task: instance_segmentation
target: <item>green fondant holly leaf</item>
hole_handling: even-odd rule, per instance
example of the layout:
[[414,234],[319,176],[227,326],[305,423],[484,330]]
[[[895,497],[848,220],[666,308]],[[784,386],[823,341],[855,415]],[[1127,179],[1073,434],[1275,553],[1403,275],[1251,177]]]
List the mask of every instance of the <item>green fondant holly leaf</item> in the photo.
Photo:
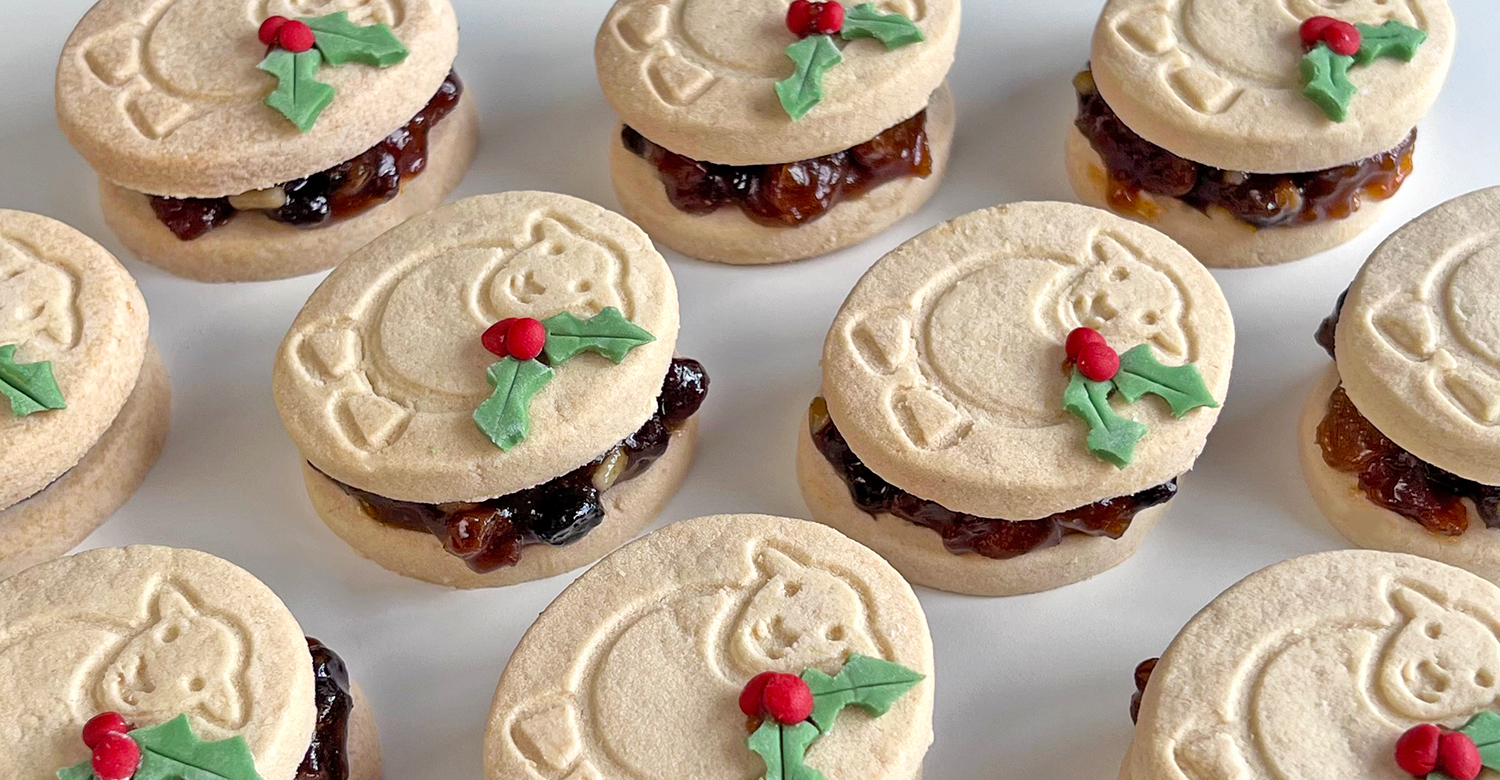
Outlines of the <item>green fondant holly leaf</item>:
[[544,321],[547,332],[544,353],[549,363],[557,365],[586,351],[595,352],[618,364],[635,348],[654,341],[655,336],[626,319],[617,308],[608,307],[593,317],[583,321],[571,313],[564,312]]
[[1301,73],[1304,86],[1302,94],[1320,108],[1330,120],[1341,122],[1347,118],[1348,106],[1357,89],[1348,76],[1350,68],[1355,62],[1355,57],[1337,54],[1324,43],[1319,43],[1306,54],[1301,63]]
[[883,716],[899,698],[925,678],[921,674],[895,663],[853,653],[837,675],[831,677],[819,669],[807,669],[802,676],[814,696],[814,710],[809,720],[822,732],[827,732],[833,725],[839,712],[848,706],[858,706],[874,717]]
[[1120,369],[1113,381],[1116,388],[1126,400],[1133,403],[1148,393],[1157,395],[1167,401],[1175,417],[1180,418],[1193,409],[1201,407],[1217,408],[1219,404],[1207,388],[1198,369],[1194,365],[1168,366],[1159,363],[1149,345],[1143,344],[1135,347],[1120,356]]
[[474,411],[473,418],[480,429],[503,451],[507,451],[527,438],[530,428],[529,407],[532,397],[550,382],[554,375],[553,369],[535,360],[521,361],[508,357],[489,366],[486,377],[495,392]]
[[[263,780],[256,770],[253,757],[243,736],[236,736],[220,741],[203,741],[193,734],[186,715],[180,715],[169,722],[156,726],[137,729],[128,733],[141,749],[142,761],[131,780]],[[80,764],[57,771],[58,780],[91,780],[95,778],[89,760]]]
[[1361,35],[1361,47],[1353,57],[1355,64],[1364,66],[1381,57],[1389,57],[1408,62],[1414,58],[1419,47],[1429,37],[1427,32],[1404,24],[1395,20],[1390,20],[1380,26],[1355,24]]
[[1087,422],[1089,429],[1086,445],[1090,452],[1121,469],[1132,461],[1134,445],[1148,432],[1145,425],[1119,416],[1109,402],[1109,395],[1114,387],[1114,382],[1097,382],[1089,380],[1074,368],[1071,380],[1064,393],[1064,408]]
[[317,49],[321,51],[324,59],[328,64],[337,66],[352,62],[383,68],[400,63],[406,59],[409,52],[387,25],[381,23],[365,26],[354,25],[348,18],[347,12],[338,12],[325,16],[300,19],[313,31]]
[[56,383],[50,362],[39,362],[27,364],[17,364],[13,358],[18,345],[0,346],[0,394],[8,399],[13,417],[24,417],[39,411],[65,409],[66,404],[62,394]]
[[762,780],[823,780],[823,774],[804,763],[807,750],[821,736],[821,732],[809,721],[792,726],[783,726],[768,718],[748,739],[750,749],[760,755],[766,764],[766,771]]
[[1483,766],[1495,771],[1500,771],[1500,714],[1490,711],[1485,711],[1477,714],[1457,730],[1470,737],[1478,748]]
[[925,37],[921,30],[908,18],[898,13],[882,14],[872,3],[866,2],[848,10],[841,33],[843,39],[873,38],[880,41],[889,50],[924,41]]
[[784,109],[793,121],[800,120],[823,99],[822,81],[825,74],[842,61],[843,55],[830,36],[817,35],[805,38],[787,47],[786,53],[796,66],[794,75],[775,84],[775,90]]
[[335,93],[332,87],[316,80],[316,76],[324,57],[317,48],[295,54],[284,49],[276,48],[256,67],[275,76],[278,81],[277,87],[265,100],[266,104],[281,113],[303,132],[308,131],[321,113],[332,101]]

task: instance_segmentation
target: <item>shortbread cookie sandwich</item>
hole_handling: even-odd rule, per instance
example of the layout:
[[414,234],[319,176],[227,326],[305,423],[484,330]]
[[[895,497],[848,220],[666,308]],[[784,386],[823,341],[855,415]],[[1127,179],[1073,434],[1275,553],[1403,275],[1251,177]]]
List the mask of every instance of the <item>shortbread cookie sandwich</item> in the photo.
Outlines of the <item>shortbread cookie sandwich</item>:
[[1318,340],[1337,361],[1310,394],[1301,417],[1300,443],[1303,468],[1311,491],[1331,523],[1349,540],[1361,546],[1422,555],[1460,566],[1500,583],[1500,187],[1468,194],[1439,206],[1397,231],[1376,250],[1318,333]]
[[1485,770],[1500,771],[1494,747],[1500,729],[1500,592],[1495,585],[1463,570],[1416,556],[1363,550],[1346,550],[1310,555],[1275,564],[1231,586],[1188,622],[1160,658],[1138,666],[1134,736],[1119,773],[1120,780],[1285,780],[1289,778],[1356,777],[1378,780],[1474,780]]
[[380,780],[381,758],[374,718],[358,687],[351,684],[344,660],[318,640],[306,637],[281,600],[253,575],[226,561],[199,551],[147,546],[99,549],[46,562],[0,583],[0,715],[7,750],[0,751],[0,777],[28,780]]
[[331,267],[386,230],[439,204],[464,176],[474,156],[478,116],[452,66],[459,38],[450,0],[343,0],[333,3],[268,0],[247,5],[179,0],[99,0],[80,22],[63,49],[56,74],[57,121],[75,147],[100,176],[100,205],[108,225],[139,258],[182,277],[213,282],[266,280],[298,275]]
[[1080,581],[1118,565],[1132,555],[1177,491],[1177,479],[1192,467],[1213,427],[1229,382],[1235,332],[1227,304],[1211,274],[1163,234],[1102,211],[1067,203],[1018,203],[976,212],[930,229],[883,258],[859,281],[836,317],[823,347],[822,388],[799,435],[798,475],[811,515],[874,548],[915,584],[974,595],[1009,595],[1044,590]]
[[524,778],[614,780],[653,777],[711,780],[779,779],[916,780],[933,735],[933,650],[924,613],[909,585],[880,556],[834,531],[814,523],[760,515],[727,515],[677,522],[609,555],[562,592],[525,634],[505,668],[494,697],[484,749],[489,780]]
[[944,81],[953,61],[960,25],[960,0],[883,0],[846,5],[836,2],[733,0],[618,0],[608,15],[595,43],[596,64],[603,91],[623,123],[611,140],[611,174],[623,210],[659,242],[698,259],[737,264],[777,263],[821,255],[864,241],[920,207],[936,190],[946,169],[954,133],[953,97]]
[[696,413],[707,392],[708,376],[697,361],[673,356],[679,324],[676,282],[644,232],[622,217],[583,200],[548,193],[516,192],[466,199],[414,219],[360,250],[327,278],[297,317],[276,358],[274,391],[282,419],[305,460],[306,484],[316,510],[328,525],[363,556],[404,575],[456,587],[500,586],[547,577],[593,562],[643,530],[675,492],[690,465],[696,434]]
[[1079,113],[1066,141],[1067,171],[1082,201],[1152,225],[1180,242],[1207,265],[1219,267],[1261,266],[1302,259],[1350,240],[1372,225],[1412,171],[1417,126],[1432,105],[1446,77],[1455,47],[1455,22],[1446,0],[1255,1],[1108,0],[1094,32],[1090,69],[1075,77]]
[[34,214],[0,209],[0,578],[64,553],[83,541],[134,493],[158,457],[168,431],[171,393],[166,368],[148,336],[148,311],[139,289],[124,267],[103,247],[66,224]]

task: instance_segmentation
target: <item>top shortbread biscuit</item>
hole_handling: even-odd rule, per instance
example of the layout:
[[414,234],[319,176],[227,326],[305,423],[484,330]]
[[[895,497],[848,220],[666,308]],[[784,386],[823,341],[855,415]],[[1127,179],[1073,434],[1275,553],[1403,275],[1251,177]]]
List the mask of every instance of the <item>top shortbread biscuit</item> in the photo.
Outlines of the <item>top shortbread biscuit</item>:
[[613,553],[567,588],[526,633],[507,665],[494,697],[486,740],[487,777],[498,780],[535,776],[627,780],[644,777],[743,780],[765,774],[765,763],[747,746],[747,720],[737,704],[746,682],[767,670],[796,675],[810,668],[834,675],[856,654],[891,662],[925,676],[876,719],[852,706],[836,718],[806,754],[806,763],[832,780],[909,780],[919,774],[922,758],[932,741],[933,673],[932,646],[924,614],[910,586],[878,555],[827,527],[803,521],[756,515],[733,515],[681,521]]
[[842,151],[871,139],[923,110],[951,67],[960,27],[960,0],[879,0],[874,6],[883,13],[898,13],[912,19],[926,40],[889,51],[873,38],[852,41],[843,46],[843,61],[823,78],[824,100],[799,121],[793,122],[779,102],[773,85],[793,75],[794,65],[785,50],[798,39],[786,27],[788,0],[619,0],[607,17],[596,39],[596,65],[603,91],[623,122],[663,147],[695,159],[730,165],[750,165],[792,162]]
[[[644,232],[623,217],[580,199],[547,193],[515,192],[462,200],[412,220],[380,237],[334,270],[299,313],[277,356],[273,389],[282,418],[304,457],[332,478],[390,498],[430,503],[482,500],[534,486],[591,461],[634,432],[653,414],[673,354],[678,330],[677,290],[671,272]],[[475,425],[474,410],[493,393],[485,371],[501,359],[485,350],[480,337],[491,324],[510,317],[546,318],[565,312],[585,319],[611,306],[656,339],[630,352],[619,365],[592,353],[565,362],[530,402],[530,436],[506,452],[498,447]]]
[[7,748],[0,752],[0,776],[22,780],[56,779],[58,770],[90,759],[81,737],[82,724],[100,712],[117,712],[137,727],[154,727],[186,714],[195,737],[213,742],[238,735],[245,739],[264,780],[292,780],[309,747],[316,719],[312,662],[303,633],[280,599],[250,573],[204,552],[139,546],[92,551],[38,565],[0,584],[0,736]]
[[[1274,173],[1323,170],[1395,148],[1428,112],[1446,77],[1455,46],[1455,21],[1445,0],[1109,0],[1103,11],[1093,37],[1092,69],[1101,94],[1127,126],[1147,140],[1184,158],[1226,170]],[[1429,34],[1410,63],[1386,57],[1350,71],[1349,79],[1357,88],[1346,121],[1334,122],[1302,94],[1300,23],[1320,14],[1374,26],[1393,19]]]
[[1064,203],[1019,203],[972,213],[926,231],[879,261],[855,287],[835,320],[824,347],[823,389],[831,416],[855,452],[873,471],[902,489],[956,511],[1013,521],[1037,518],[1162,484],[1190,469],[1218,415],[1218,408],[1197,408],[1178,420],[1160,399],[1147,397],[1115,411],[1148,427],[1129,465],[1118,469],[1086,450],[1087,424],[1064,409],[1066,335],[1077,326],[1095,327],[1121,352],[1144,343],[1165,364],[1195,363],[1214,399],[1222,402],[1229,380],[1235,333],[1227,303],[1212,276],[1185,250],[1156,231],[1096,209]]
[[1364,416],[1400,446],[1435,466],[1487,485],[1500,485],[1500,187],[1468,194],[1438,206],[1394,233],[1375,251],[1349,290],[1336,334],[1339,371],[1349,397]]
[[[83,18],[65,45],[57,70],[56,98],[58,122],[75,147],[104,179],[137,192],[172,197],[220,197],[272,186],[319,172],[360,154],[409,121],[432,98],[449,71],[457,49],[457,22],[449,0],[257,0],[251,3],[229,3],[212,0],[101,0]],[[315,78],[335,89],[335,98],[306,134],[264,102],[277,84],[275,77],[256,68],[268,51],[256,36],[259,25],[267,16],[314,17],[342,11],[356,24],[387,23],[410,53],[403,63],[381,69],[361,64],[321,68]]]
[[1395,744],[1405,729],[1417,723],[1436,723],[1456,729],[1477,712],[1493,710],[1500,690],[1500,589],[1472,573],[1411,555],[1357,550],[1320,553],[1282,562],[1243,579],[1198,613],[1174,640],[1155,667],[1142,700],[1135,737],[1120,777],[1132,780],[1275,780],[1347,777],[1374,780],[1411,780],[1395,761]]
[[147,308],[138,288],[124,267],[103,246],[61,222],[30,213],[0,210],[0,347],[16,346],[12,360],[21,365],[47,362],[67,408],[16,417],[7,401],[0,399],[0,511],[36,493],[74,466],[110,426],[135,386],[144,359],[148,332]]

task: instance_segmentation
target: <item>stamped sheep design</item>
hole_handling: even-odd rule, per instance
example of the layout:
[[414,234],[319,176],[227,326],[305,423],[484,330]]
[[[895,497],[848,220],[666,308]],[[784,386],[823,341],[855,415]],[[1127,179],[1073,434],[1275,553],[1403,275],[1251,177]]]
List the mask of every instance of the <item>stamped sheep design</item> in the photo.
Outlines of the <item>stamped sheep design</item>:
[[0,236],[0,345],[16,344],[30,352],[46,357],[69,351],[79,345],[83,329],[82,315],[77,304],[79,281],[76,273],[55,261],[46,258],[35,248],[16,238]]

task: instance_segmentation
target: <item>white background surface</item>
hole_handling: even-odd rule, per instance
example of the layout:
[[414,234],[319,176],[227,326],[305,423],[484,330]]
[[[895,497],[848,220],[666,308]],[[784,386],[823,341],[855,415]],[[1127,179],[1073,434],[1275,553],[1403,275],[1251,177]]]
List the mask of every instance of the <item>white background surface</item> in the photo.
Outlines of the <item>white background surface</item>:
[[[1239,346],[1227,407],[1192,478],[1165,521],[1131,562],[1093,581],[1040,595],[990,601],[919,590],[937,646],[937,740],[926,760],[926,776],[935,780],[1112,778],[1131,734],[1127,710],[1133,665],[1160,652],[1194,611],[1243,575],[1288,556],[1345,546],[1319,515],[1305,489],[1294,449],[1295,418],[1304,395],[1328,361],[1310,335],[1371,249],[1402,222],[1444,199],[1500,181],[1500,104],[1495,86],[1500,9],[1494,0],[1451,0],[1460,22],[1459,50],[1447,87],[1420,132],[1415,173],[1382,223],[1352,245],[1286,268],[1216,273],[1235,312]],[[572,577],[498,590],[456,593],[395,576],[359,558],[317,520],[302,490],[297,454],[281,428],[268,388],[273,351],[318,277],[233,287],[183,282],[127,258],[150,304],[153,336],[166,356],[175,388],[174,426],[163,457],[135,498],[86,547],[149,542],[204,549],[246,566],[282,595],[306,631],[339,651],[372,699],[381,726],[389,780],[482,778],[481,744],[493,687],[520,634]],[[904,239],[941,220],[1004,201],[1072,198],[1061,165],[1062,134],[1073,116],[1072,74],[1085,62],[1099,0],[968,0],[953,83],[961,116],[952,173],[932,204],[866,245],[825,259],[773,268],[739,269],[696,263],[668,252],[682,292],[681,353],[703,360],[712,377],[697,466],[662,522],[725,511],[805,515],[793,473],[794,434],[819,383],[817,361],[826,327],[861,271]],[[484,131],[480,157],[458,194],[547,188],[615,206],[604,157],[615,123],[594,79],[591,45],[609,0],[455,0],[463,32],[457,68],[480,107]],[[57,52],[89,0],[1,0],[4,43],[0,50],[0,205],[60,217],[123,253],[98,216],[93,174],[53,125],[52,87]]]

